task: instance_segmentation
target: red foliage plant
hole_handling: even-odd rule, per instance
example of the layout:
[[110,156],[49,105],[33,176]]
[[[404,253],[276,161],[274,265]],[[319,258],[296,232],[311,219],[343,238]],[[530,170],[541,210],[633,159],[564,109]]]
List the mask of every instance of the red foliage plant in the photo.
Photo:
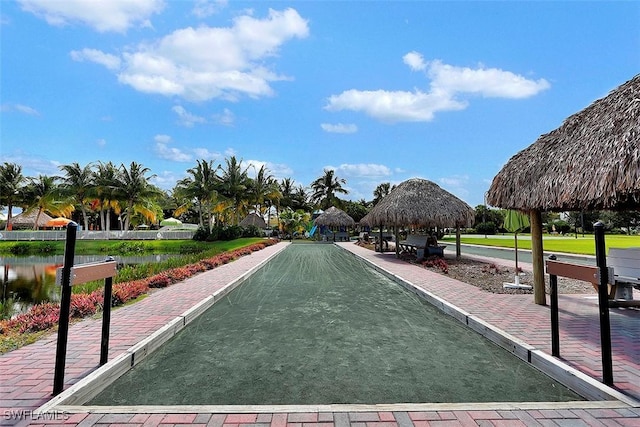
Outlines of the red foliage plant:
[[422,262],[422,265],[427,268],[437,268],[441,270],[444,274],[448,274],[448,265],[446,261],[442,258],[436,257],[437,256],[433,256],[426,259]]

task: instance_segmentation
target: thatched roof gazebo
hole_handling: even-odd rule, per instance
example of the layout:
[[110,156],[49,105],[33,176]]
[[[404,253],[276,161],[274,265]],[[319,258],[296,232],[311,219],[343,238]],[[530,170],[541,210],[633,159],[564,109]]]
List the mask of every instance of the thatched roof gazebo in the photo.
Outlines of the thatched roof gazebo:
[[46,212],[41,212],[39,217],[37,227],[36,224],[36,218],[38,214],[38,209],[33,210],[28,212],[23,212],[17,215],[12,217],[11,221],[11,225],[13,229],[36,229],[40,228],[45,227],[48,221],[52,220],[52,217],[45,213]]
[[250,226],[252,225],[257,227],[263,229],[267,228],[267,225],[264,219],[260,216],[254,213],[252,213],[248,215],[238,224],[241,226],[245,227]]
[[614,210],[637,209],[640,205],[640,78],[639,74],[579,112],[567,118],[559,128],[541,136],[531,145],[513,156],[494,178],[487,195],[487,201],[491,205],[503,208],[531,212],[532,246],[534,268],[534,297],[537,304],[545,304],[541,211],[595,210],[600,209]]
[[339,209],[334,206],[332,206],[321,214],[314,220],[314,224],[318,226],[340,227],[342,226],[347,227],[351,227],[355,226],[355,220],[345,212]]
[[399,184],[372,209],[359,223],[370,226],[383,225],[393,226],[404,225],[410,225],[441,228],[454,227],[458,230],[457,237],[456,254],[460,256],[459,227],[472,225],[474,217],[474,210],[465,202],[428,180],[417,178],[413,178]]

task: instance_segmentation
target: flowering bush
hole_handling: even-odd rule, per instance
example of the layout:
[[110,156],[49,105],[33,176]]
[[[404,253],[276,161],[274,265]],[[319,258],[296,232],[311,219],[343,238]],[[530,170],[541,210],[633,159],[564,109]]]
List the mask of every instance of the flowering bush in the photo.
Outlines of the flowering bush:
[[426,259],[422,262],[422,265],[427,268],[436,268],[441,270],[443,274],[448,274],[448,268],[449,268],[447,263],[443,258],[435,257],[437,256],[433,256]]
[[[277,240],[267,240],[236,250],[222,253],[186,266],[171,269],[148,278],[113,284],[111,305],[115,307],[123,304],[148,292],[150,288],[161,288],[169,286],[204,271],[212,269],[246,255],[277,243]],[[58,324],[60,305],[55,303],[45,303],[34,306],[26,313],[20,314],[14,318],[0,321],[0,335],[42,331],[50,328]],[[80,318],[96,313],[102,309],[104,294],[102,288],[89,294],[75,294],[71,296],[70,318]]]

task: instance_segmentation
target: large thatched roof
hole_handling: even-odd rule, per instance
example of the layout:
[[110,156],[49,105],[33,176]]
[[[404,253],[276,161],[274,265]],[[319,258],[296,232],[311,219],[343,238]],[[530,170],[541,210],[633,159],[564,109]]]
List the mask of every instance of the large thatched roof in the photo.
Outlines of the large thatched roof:
[[267,224],[266,223],[262,217],[254,213],[252,213],[248,215],[238,224],[245,227],[252,225],[253,225],[259,228],[267,228]]
[[[11,223],[14,228],[35,228],[35,223],[38,212],[37,208],[33,210],[28,212],[23,212],[11,218]],[[38,227],[45,227],[45,224],[53,218],[44,212],[42,212],[38,220]]]
[[361,224],[373,226],[380,225],[412,225],[434,227],[470,226],[474,218],[474,211],[469,205],[452,194],[446,191],[433,182],[418,178],[414,178],[403,182],[397,186],[386,196],[361,220]]
[[511,209],[530,210],[582,210],[639,208],[640,198],[640,74],[582,110],[567,118],[559,128],[543,135],[529,147],[514,155],[494,178],[487,197],[488,203],[494,206]]
[[315,225],[335,227],[344,226],[355,226],[355,220],[345,212],[335,207],[331,207],[325,211],[317,217],[314,221]]

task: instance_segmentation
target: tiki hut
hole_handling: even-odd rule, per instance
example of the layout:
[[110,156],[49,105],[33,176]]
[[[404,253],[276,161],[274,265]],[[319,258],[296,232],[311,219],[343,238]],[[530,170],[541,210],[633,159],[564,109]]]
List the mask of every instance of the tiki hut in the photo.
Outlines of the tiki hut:
[[473,223],[474,211],[468,204],[429,180],[414,178],[403,182],[397,186],[374,207],[359,223],[371,226],[392,226],[407,225],[444,228],[449,227],[454,227],[458,230],[457,234],[456,255],[460,256],[459,228],[463,226],[469,226]]
[[[333,206],[319,215],[314,221],[314,225],[319,226],[324,226],[332,228],[343,227],[351,227],[355,226],[355,222],[353,218],[345,212]],[[334,240],[336,236],[334,232],[333,236]]]
[[534,268],[534,298],[537,304],[545,304],[541,211],[593,210],[600,209],[614,210],[637,209],[640,205],[640,74],[579,112],[567,118],[559,128],[541,136],[531,145],[513,156],[494,178],[487,195],[487,202],[496,207],[531,212],[532,246]]
[[247,215],[240,223],[239,225],[245,227],[251,226],[255,226],[261,229],[263,229],[267,228],[267,224],[266,223],[262,217],[254,213],[250,213],[252,214]]
[[342,226],[347,227],[353,227],[355,223],[354,219],[345,212],[335,207],[331,207],[325,211],[321,214],[314,220],[314,224],[319,226],[340,227]]
[[52,217],[44,212],[39,215],[37,227],[36,224],[36,218],[38,214],[38,209],[33,210],[28,212],[23,212],[11,218],[11,225],[13,229],[35,229],[45,227],[48,221],[52,220]]

